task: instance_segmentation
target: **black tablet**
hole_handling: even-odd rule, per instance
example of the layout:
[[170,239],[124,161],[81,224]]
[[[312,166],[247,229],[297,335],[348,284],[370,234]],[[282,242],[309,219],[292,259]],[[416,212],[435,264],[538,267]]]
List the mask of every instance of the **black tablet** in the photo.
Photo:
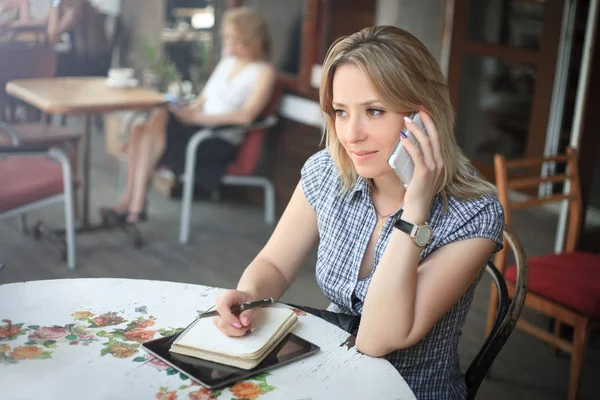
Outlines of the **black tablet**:
[[184,374],[201,385],[209,389],[217,389],[286,364],[313,354],[320,350],[318,346],[290,333],[280,342],[262,362],[253,369],[247,370],[170,352],[170,336],[150,341],[142,344],[142,348],[150,354],[158,358]]

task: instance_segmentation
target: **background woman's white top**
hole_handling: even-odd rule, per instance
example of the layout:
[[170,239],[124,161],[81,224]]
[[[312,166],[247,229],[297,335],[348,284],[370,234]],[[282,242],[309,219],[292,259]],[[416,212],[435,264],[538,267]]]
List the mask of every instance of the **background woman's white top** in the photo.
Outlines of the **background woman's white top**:
[[[208,115],[212,115],[230,113],[235,111],[241,109],[252,93],[255,88],[257,81],[262,69],[266,67],[266,63],[261,61],[249,63],[231,79],[230,76],[236,63],[236,57],[225,57],[217,66],[207,82],[203,91],[206,100],[204,105],[203,112]],[[238,128],[219,132],[219,136],[235,145],[240,144],[243,139],[243,131]]]

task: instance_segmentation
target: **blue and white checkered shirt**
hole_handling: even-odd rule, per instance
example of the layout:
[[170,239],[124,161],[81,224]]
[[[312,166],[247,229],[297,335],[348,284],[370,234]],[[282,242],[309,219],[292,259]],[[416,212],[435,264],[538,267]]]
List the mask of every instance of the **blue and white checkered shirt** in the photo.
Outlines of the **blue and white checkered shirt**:
[[[376,245],[373,270],[367,278],[359,280],[358,275],[365,250],[378,221],[366,181],[360,177],[348,193],[342,195],[339,175],[327,150],[322,150],[308,159],[302,169],[301,178],[304,193],[308,201],[317,213],[319,238],[316,272],[317,281],[322,291],[332,302],[329,310],[356,315],[361,313],[370,282],[389,240],[393,227],[393,220],[397,213],[388,218]],[[466,385],[459,366],[458,343],[477,283],[484,270],[482,265],[482,272],[459,301],[440,319],[420,342],[410,348],[390,353],[387,358],[398,370],[420,400],[464,399],[466,395]],[[448,198],[448,209],[444,213],[442,201],[438,196],[434,199],[429,220],[434,232],[432,242],[422,250],[421,261],[437,248],[452,242],[478,237],[490,239],[497,243],[496,251],[502,248],[503,208],[493,195],[487,195],[470,201],[459,201],[453,198]]]

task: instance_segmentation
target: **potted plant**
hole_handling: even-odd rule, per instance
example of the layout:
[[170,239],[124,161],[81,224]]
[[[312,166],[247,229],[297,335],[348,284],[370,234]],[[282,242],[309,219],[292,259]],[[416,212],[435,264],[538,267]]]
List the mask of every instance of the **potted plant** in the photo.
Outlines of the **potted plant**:
[[138,48],[138,52],[139,56],[146,66],[142,73],[142,79],[143,85],[164,92],[169,85],[176,82],[180,82],[180,75],[173,62],[163,56],[158,42],[149,37],[142,39]]

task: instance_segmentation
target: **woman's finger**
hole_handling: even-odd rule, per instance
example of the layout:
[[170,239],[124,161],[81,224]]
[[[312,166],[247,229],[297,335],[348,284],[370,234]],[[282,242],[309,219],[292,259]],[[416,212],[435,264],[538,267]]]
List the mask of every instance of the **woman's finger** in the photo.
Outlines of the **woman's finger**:
[[415,168],[426,168],[422,151],[414,144],[410,138],[403,136],[402,137],[403,133],[401,133],[401,140],[404,147],[410,156],[413,161]]
[[246,327],[251,325],[254,315],[254,310],[252,309],[251,309],[243,311],[239,316],[239,319],[243,326]]
[[439,137],[439,134],[431,116],[424,110],[420,110],[419,114],[429,136],[431,144],[433,151],[433,156],[435,163],[438,168],[443,168],[443,159],[441,149],[441,145]]
[[406,126],[407,128],[415,138],[419,144],[420,149],[422,153],[425,166],[430,169],[435,169],[435,161],[433,155],[433,150],[431,145],[431,141],[423,131],[413,120],[408,117],[404,117]]
[[238,317],[231,312],[231,307],[236,304],[240,304],[244,301],[238,301],[234,296],[230,295],[225,295],[225,296],[218,298],[216,302],[216,310],[219,314],[222,320],[233,327],[240,329],[244,328],[242,324]]
[[237,337],[246,336],[252,333],[254,329],[252,326],[244,327],[240,329],[234,327],[224,321],[221,317],[218,316],[213,318],[214,323],[221,332],[228,336]]

